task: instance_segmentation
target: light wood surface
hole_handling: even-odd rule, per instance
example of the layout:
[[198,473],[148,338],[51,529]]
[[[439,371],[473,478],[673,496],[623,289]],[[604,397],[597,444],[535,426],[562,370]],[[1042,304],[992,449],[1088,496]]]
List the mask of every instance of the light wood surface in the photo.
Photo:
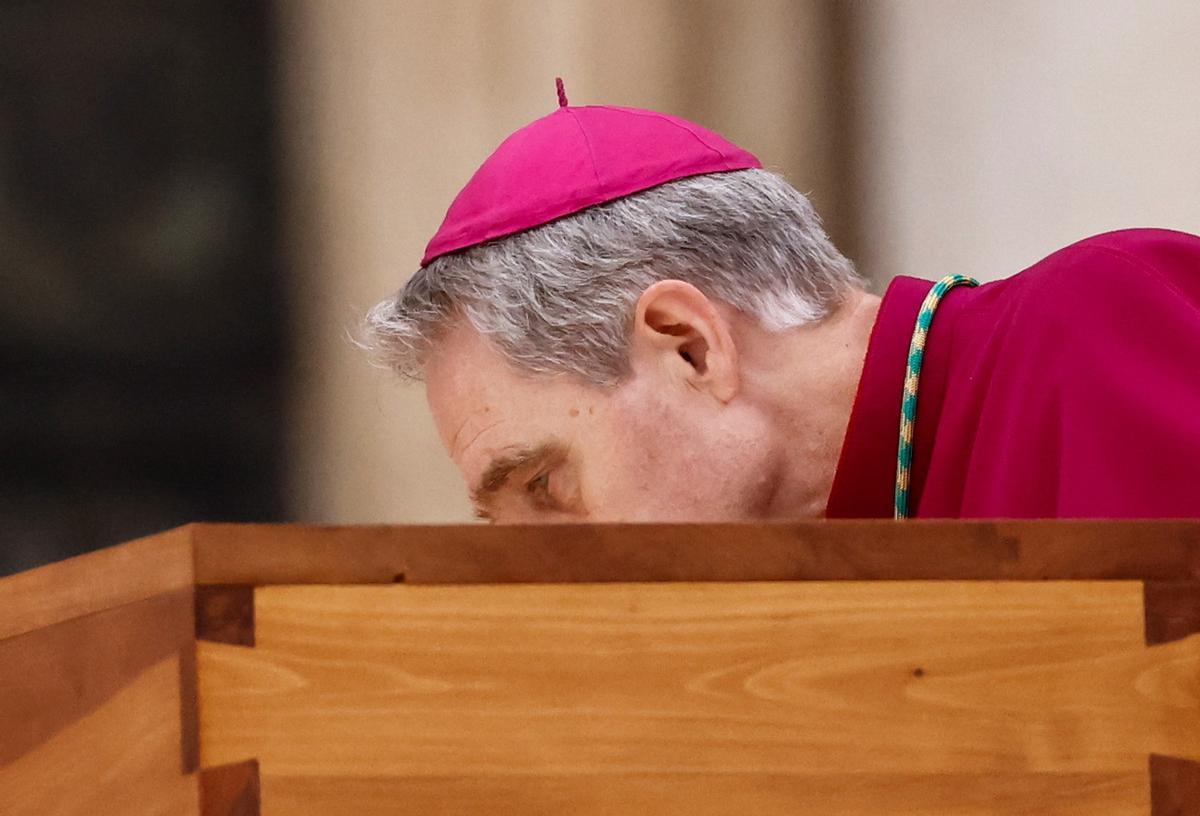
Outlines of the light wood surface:
[[1200,636],[1149,647],[1145,643],[1139,582],[807,582],[803,583],[604,584],[443,587],[272,587],[256,590],[257,647],[201,643],[202,759],[206,766],[257,757],[262,765],[264,813],[317,813],[321,789],[353,796],[355,812],[427,813],[476,812],[507,790],[532,812],[556,812],[556,802],[574,801],[573,813],[611,813],[638,801],[630,812],[718,813],[721,791],[743,790],[756,813],[794,813],[798,803],[835,813],[889,801],[893,813],[1147,813],[1146,764],[1150,752],[1200,760]]
[[50,739],[8,764],[0,765],[0,812],[6,816],[180,816],[198,814],[198,797],[195,778],[180,773],[179,658],[170,657],[152,666],[96,709],[54,734]]
[[[765,525],[564,527],[560,528],[192,526],[0,581],[0,815],[182,813],[240,814],[269,814],[494,812],[706,816],[726,813],[1067,814],[1193,815],[1200,798],[1200,522],[888,524],[846,522]],[[208,789],[195,782],[198,740]],[[195,683],[202,695],[201,723],[196,722]]]
[[264,816],[329,816],[353,812],[354,816],[513,814],[524,816],[718,816],[770,814],[793,816],[1094,816],[1146,816],[1151,813],[1146,772],[1096,774],[1040,774],[1034,773],[909,775],[852,774],[814,775],[720,774],[663,774],[557,775],[537,777],[475,776],[394,778],[312,777],[267,777],[264,781]]
[[[183,661],[174,699],[194,697],[194,671],[193,610],[191,590],[175,591],[65,621],[0,641],[0,766],[36,748],[64,728],[105,704],[149,667],[172,655]],[[163,707],[158,715],[186,724],[191,743],[195,741],[194,699],[188,699],[189,706]],[[175,753],[177,773],[185,763],[185,754],[195,759],[195,746],[179,744]]]
[[183,527],[163,533],[80,556],[0,579],[0,640],[73,618],[193,585],[193,560],[190,527]]
[[190,528],[179,529],[0,579],[0,814],[7,816],[123,816],[127,814],[197,814],[198,790],[192,774],[198,762],[198,726],[195,707],[195,664],[193,559]]

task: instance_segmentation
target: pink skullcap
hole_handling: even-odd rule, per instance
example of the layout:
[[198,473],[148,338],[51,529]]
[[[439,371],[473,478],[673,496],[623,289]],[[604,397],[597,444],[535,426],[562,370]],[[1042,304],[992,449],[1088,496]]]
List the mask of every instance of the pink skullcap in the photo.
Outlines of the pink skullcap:
[[451,204],[442,224],[428,245],[420,266],[425,266],[436,257],[538,226],[578,211],[678,179],[701,174],[762,167],[759,159],[713,132],[682,119],[651,111],[609,106],[569,107],[559,84],[559,109],[512,134],[488,157]]

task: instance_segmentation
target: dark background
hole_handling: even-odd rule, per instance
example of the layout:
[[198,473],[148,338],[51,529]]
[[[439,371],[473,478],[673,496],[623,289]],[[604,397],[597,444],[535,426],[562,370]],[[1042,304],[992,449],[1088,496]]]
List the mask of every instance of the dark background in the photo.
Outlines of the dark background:
[[2,2],[0,15],[0,575],[195,520],[278,520],[281,515],[285,305],[278,258],[278,165],[273,100],[271,7],[265,3],[188,1],[156,3]]

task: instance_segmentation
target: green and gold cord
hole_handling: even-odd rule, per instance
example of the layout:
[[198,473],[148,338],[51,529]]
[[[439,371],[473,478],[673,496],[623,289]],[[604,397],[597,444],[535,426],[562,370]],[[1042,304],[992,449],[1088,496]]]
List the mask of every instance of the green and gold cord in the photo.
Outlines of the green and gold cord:
[[919,380],[928,334],[937,308],[948,291],[959,285],[974,287],[979,285],[978,281],[964,275],[952,275],[943,278],[934,285],[921,305],[909,350],[904,386],[900,423],[895,490],[895,519],[905,519],[909,517],[909,495]]

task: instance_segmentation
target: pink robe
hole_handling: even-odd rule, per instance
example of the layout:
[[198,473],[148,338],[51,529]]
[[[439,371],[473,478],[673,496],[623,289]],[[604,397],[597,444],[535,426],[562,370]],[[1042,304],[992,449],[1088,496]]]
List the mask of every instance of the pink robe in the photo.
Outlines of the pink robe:
[[[1092,237],[1061,250],[1013,277],[974,288],[952,289],[937,310],[929,336],[919,390],[910,508],[913,518],[1200,518],[1200,238],[1181,232],[1139,228]],[[892,517],[901,395],[908,346],[919,306],[934,282],[900,276],[889,285],[874,327],[826,514],[832,518]]]

